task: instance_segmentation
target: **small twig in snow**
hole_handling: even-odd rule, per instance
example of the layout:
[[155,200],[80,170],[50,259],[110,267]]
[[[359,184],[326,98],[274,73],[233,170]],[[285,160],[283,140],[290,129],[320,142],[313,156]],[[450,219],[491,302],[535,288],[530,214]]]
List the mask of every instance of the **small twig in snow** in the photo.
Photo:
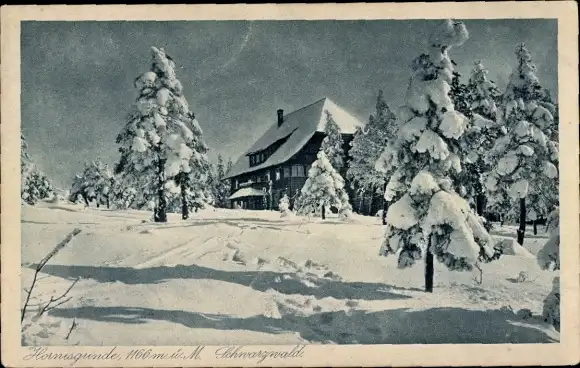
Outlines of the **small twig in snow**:
[[[49,302],[42,308],[40,313],[38,314],[40,315],[53,309],[62,304],[63,304],[71,299],[71,297],[69,297],[63,301],[56,303],[65,297],[79,280],[78,277],[62,295],[56,298],[55,299],[52,295],[50,298]],[[57,304],[52,304],[55,303]]]
[[38,275],[41,270],[51,258],[55,255],[67,244],[77,235],[82,231],[76,227],[71,233],[69,233],[65,239],[55,246],[55,248],[44,257],[36,267],[32,281],[29,290],[24,289],[27,294],[26,298],[21,314],[21,322],[23,322],[26,311],[29,305],[31,295],[34,288],[38,279]]
[[73,319],[73,322],[65,339],[68,340],[74,328],[77,326],[76,319]]

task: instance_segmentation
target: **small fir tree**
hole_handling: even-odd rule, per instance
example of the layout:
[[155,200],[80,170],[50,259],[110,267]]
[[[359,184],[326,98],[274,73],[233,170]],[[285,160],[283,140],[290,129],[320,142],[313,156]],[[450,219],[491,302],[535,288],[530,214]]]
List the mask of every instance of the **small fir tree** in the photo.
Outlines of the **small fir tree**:
[[53,186],[45,174],[41,172],[34,168],[30,173],[26,176],[24,184],[21,191],[21,197],[24,201],[30,205],[35,205],[39,201],[45,199],[51,198],[55,195]]
[[112,173],[108,166],[98,161],[93,161],[89,163],[85,163],[85,167],[82,173],[75,175],[69,196],[69,200],[75,203],[78,197],[82,198],[87,206],[95,199],[97,207],[104,203],[110,209],[111,180],[112,178]]
[[281,215],[281,217],[287,217],[291,214],[290,207],[290,200],[287,195],[288,194],[284,194],[284,196],[280,199],[279,204],[279,208]]
[[45,174],[39,171],[28,153],[28,144],[23,134],[21,134],[21,199],[30,205],[34,205],[40,200],[51,198],[55,195],[54,189],[50,181]]
[[338,173],[331,164],[322,148],[317,155],[317,159],[312,165],[308,173],[308,177],[301,191],[299,198],[293,205],[298,215],[309,215],[313,213],[319,213],[322,219],[326,219],[326,210],[332,206],[336,207],[339,212],[339,216],[344,219],[350,216],[352,210],[346,190],[344,180]]

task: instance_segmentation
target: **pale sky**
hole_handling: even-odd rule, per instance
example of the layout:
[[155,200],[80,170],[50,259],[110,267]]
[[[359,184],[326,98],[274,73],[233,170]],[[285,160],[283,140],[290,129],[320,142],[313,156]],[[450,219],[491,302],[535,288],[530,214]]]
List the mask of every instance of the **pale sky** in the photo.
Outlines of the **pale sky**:
[[[119,159],[115,139],[125,123],[125,117],[136,97],[133,80],[151,66],[150,46],[164,47],[177,64],[177,76],[183,84],[186,98],[202,127],[210,150],[210,158],[214,163],[219,153],[235,161],[276,119],[276,110],[282,108],[288,113],[326,96],[364,122],[373,110],[378,90],[383,89],[388,103],[393,109],[401,104],[410,73],[409,62],[425,50],[427,36],[438,21],[412,20],[381,20],[377,21],[273,21],[87,22],[23,22],[21,35],[22,125],[32,158],[58,188],[68,189],[75,173],[81,170],[85,161],[98,159],[112,165]],[[465,20],[471,38],[463,45],[452,49],[450,55],[458,65],[457,69],[466,79],[474,63],[480,59],[489,70],[491,79],[502,89],[515,62],[515,48],[521,41],[526,44],[536,65],[539,81],[557,97],[557,22],[553,20]]]

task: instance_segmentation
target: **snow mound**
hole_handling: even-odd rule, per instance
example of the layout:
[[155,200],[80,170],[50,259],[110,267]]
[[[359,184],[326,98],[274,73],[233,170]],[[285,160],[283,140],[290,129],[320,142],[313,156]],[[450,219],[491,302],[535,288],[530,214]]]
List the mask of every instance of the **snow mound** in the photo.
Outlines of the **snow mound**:
[[555,277],[553,281],[553,286],[552,290],[545,300],[543,306],[542,317],[545,322],[549,323],[555,327],[559,332],[560,328],[560,296],[559,277]]
[[521,245],[511,238],[506,238],[501,240],[497,243],[497,247],[501,249],[503,255],[516,256],[524,257],[529,258],[534,258],[533,254]]

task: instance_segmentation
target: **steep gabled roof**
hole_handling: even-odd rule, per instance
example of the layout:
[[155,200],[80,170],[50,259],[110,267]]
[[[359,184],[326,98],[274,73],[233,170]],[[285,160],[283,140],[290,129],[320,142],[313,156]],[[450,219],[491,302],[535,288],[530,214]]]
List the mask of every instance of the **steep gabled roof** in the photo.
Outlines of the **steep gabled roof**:
[[[279,127],[276,121],[236,162],[230,171],[226,174],[225,179],[284,163],[297,153],[303,148],[316,132],[324,132],[326,121],[326,109],[330,112],[334,120],[340,128],[342,133],[349,134],[354,134],[356,127],[361,126],[361,122],[326,97],[307,106],[283,116],[284,123]],[[277,150],[264,162],[250,168],[248,154],[264,150],[276,142],[285,140]]]

